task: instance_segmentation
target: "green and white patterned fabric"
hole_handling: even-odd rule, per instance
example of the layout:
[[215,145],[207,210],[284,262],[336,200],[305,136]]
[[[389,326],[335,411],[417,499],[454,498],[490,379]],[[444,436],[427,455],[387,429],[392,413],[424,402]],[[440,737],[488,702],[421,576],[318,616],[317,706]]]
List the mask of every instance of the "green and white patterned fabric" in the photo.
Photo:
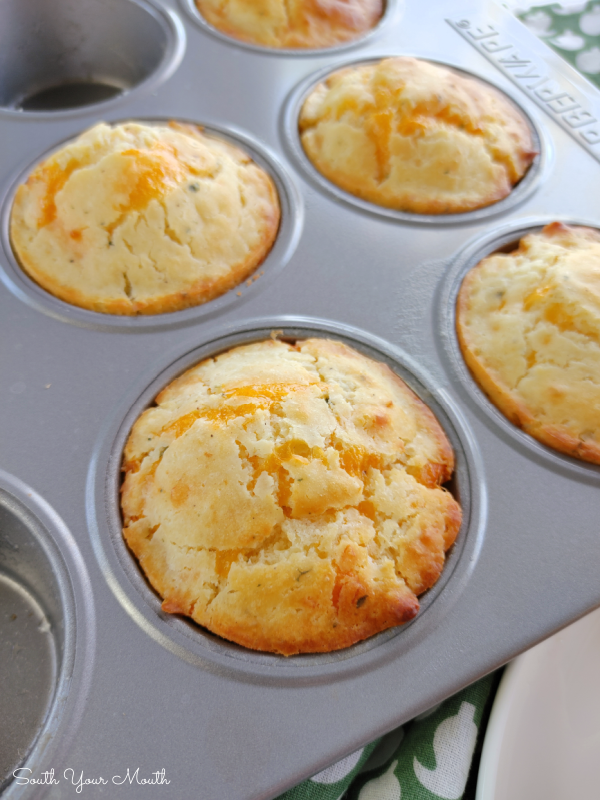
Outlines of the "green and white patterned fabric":
[[499,676],[495,673],[484,678],[379,740],[354,753],[280,796],[279,800],[380,800],[459,800],[464,797],[480,727]]
[[523,2],[523,0],[508,0],[502,4],[510,8],[526,25],[590,81],[600,88],[600,2],[596,0],[585,2],[570,2],[547,4],[539,2]]
[[[481,747],[480,727],[487,723],[487,713],[498,683],[499,673],[494,673],[473,684],[434,708],[398,729],[354,753],[280,796],[278,800],[398,800],[468,800],[474,796],[476,776],[469,776],[475,750]],[[594,84],[600,88],[600,0],[546,4],[529,0],[500,0],[501,4],[512,11],[523,22]]]

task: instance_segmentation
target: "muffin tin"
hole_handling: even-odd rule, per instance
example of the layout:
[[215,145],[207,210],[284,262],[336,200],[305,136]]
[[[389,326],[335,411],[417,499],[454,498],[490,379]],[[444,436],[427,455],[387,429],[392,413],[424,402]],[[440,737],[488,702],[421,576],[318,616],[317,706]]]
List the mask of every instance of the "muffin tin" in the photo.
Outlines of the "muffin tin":
[[[5,797],[75,797],[78,778],[107,781],[83,786],[82,795],[200,797],[204,800],[266,800],[422,711],[600,604],[598,525],[599,468],[550,451],[508,424],[477,388],[461,360],[454,331],[454,302],[463,275],[479,258],[554,219],[600,226],[596,197],[600,168],[594,150],[551,111],[498,62],[500,46],[531,62],[596,120],[600,118],[600,94],[499,6],[464,0],[446,20],[447,3],[431,0],[426,21],[419,3],[389,0],[384,19],[367,38],[326,51],[272,51],[239,44],[207,29],[187,0],[57,0],[51,21],[42,0],[8,0],[0,5],[0,30],[13,49],[1,47],[0,126],[2,132],[0,290],[3,404],[0,487],[0,612],[0,648],[17,659],[2,662],[0,709],[24,722],[1,746]],[[390,365],[434,410],[456,449],[457,467],[452,489],[462,502],[466,519],[438,584],[422,598],[422,610],[413,622],[337,653],[286,658],[246,651],[164,612],[121,539],[118,500],[121,450],[133,420],[171,378],[201,358],[273,333],[282,337],[333,336]],[[83,311],[51,297],[21,273],[11,252],[7,229],[11,198],[19,181],[47,153],[97,121],[177,119],[201,124],[246,148],[273,175],[282,200],[283,220],[277,244],[254,280],[199,308],[151,317],[119,318]],[[524,110],[540,143],[540,156],[528,176],[508,199],[479,212],[437,218],[391,213],[344,195],[312,172],[299,148],[294,119],[306,88],[341,65],[395,54],[428,58],[490,82]],[[75,106],[92,84],[114,87],[114,95],[102,102]],[[57,785],[10,780],[16,764],[25,770],[18,775],[40,780],[52,768]],[[139,783],[164,769],[164,784],[155,786]],[[36,105],[53,103],[56,110],[25,110]]]

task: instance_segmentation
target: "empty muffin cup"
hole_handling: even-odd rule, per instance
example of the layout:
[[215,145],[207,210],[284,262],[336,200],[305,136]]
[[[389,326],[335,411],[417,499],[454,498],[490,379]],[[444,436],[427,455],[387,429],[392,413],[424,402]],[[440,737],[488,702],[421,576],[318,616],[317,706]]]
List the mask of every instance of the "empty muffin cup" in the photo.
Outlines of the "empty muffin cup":
[[171,59],[177,50],[177,33],[168,16],[148,3],[128,0],[64,0],[48,3],[43,0],[6,0],[0,7],[0,108],[22,111],[58,111],[104,101],[140,84]]
[[42,524],[12,495],[0,488],[0,720],[0,790],[13,779],[13,773],[28,761],[38,742],[44,746],[57,725],[73,666],[74,650],[74,604],[67,569],[56,545]]

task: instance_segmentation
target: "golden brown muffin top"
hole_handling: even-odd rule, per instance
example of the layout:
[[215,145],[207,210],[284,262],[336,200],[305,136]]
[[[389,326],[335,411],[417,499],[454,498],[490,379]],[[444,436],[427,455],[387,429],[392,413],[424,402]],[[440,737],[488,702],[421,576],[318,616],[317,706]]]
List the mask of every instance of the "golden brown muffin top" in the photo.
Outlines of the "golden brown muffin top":
[[359,38],[376,25],[383,12],[383,0],[195,0],[198,10],[210,24],[223,33],[244,42],[275,48],[322,48],[329,47]]
[[213,632],[249,648],[285,654],[334,651],[410,619],[418,612],[417,596],[435,583],[460,526],[461,510],[453,497],[439,486],[453,474],[453,453],[434,415],[390,369],[338,342],[311,338],[293,345],[272,340],[239,347],[195,366],[167,387],[134,425],[125,449],[122,500],[125,538],[168,612],[186,614]]
[[11,244],[22,267],[41,286],[64,301],[95,311],[114,314],[152,314],[186,308],[213,299],[245,278],[264,260],[276,236],[280,215],[278,197],[271,178],[241,150],[190,125],[155,126],[131,122],[113,126],[100,123],[60,149],[37,166],[16,193],[10,221]]
[[422,214],[442,214],[464,212],[489,205],[507,196],[524,175],[536,155],[529,126],[523,115],[500,93],[484,83],[431,63],[407,57],[398,57],[339,70],[316,86],[303,105],[299,120],[301,139],[305,152],[318,171],[339,187],[367,201],[398,210]]
[[467,363],[482,388],[511,421],[545,444],[580,459],[600,464],[600,232],[591,228],[571,227],[557,222],[523,238],[515,252],[494,254],[480,262],[465,278],[459,294],[457,326],[461,347]]

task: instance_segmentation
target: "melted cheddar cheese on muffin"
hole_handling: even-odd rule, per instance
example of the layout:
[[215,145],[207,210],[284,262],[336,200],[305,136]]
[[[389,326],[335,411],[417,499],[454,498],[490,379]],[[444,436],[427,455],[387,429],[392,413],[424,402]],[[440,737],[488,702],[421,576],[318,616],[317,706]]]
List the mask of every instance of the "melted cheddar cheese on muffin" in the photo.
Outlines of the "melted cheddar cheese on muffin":
[[280,219],[278,197],[272,179],[241,150],[190,125],[155,126],[132,123],[113,126],[98,124],[39,164],[16,193],[10,220],[11,245],[21,266],[40,286],[68,303],[99,312],[125,315],[162,313],[179,310],[211,300],[241,282],[259,266],[273,245]]
[[311,338],[293,345],[273,340],[242,346],[198,364],[168,386],[134,425],[125,449],[122,500],[125,540],[163,601],[164,611],[187,615],[214,633],[249,648],[285,654],[334,651],[413,618],[419,609],[417,596],[435,584],[460,525],[462,511],[452,495],[440,487],[453,473],[453,452],[435,416],[391,370],[338,342]]
[[409,57],[398,57],[339,70],[315,87],[304,103],[298,120],[302,146],[311,162],[322,175],[342,189],[362,199],[384,207],[420,214],[444,214],[464,212],[490,205],[507,196],[528,170],[536,154],[529,125],[524,117],[505,97],[488,85],[443,67]]
[[478,383],[509,420],[546,445],[580,459],[600,465],[600,231],[553,222],[540,232],[524,236],[515,252],[493,254],[482,261],[465,277],[458,299],[457,327],[460,344],[466,362]]
[[229,36],[248,43],[276,48],[326,48],[359,38],[376,25],[383,12],[383,0],[196,0],[196,4],[203,17],[216,29]]

